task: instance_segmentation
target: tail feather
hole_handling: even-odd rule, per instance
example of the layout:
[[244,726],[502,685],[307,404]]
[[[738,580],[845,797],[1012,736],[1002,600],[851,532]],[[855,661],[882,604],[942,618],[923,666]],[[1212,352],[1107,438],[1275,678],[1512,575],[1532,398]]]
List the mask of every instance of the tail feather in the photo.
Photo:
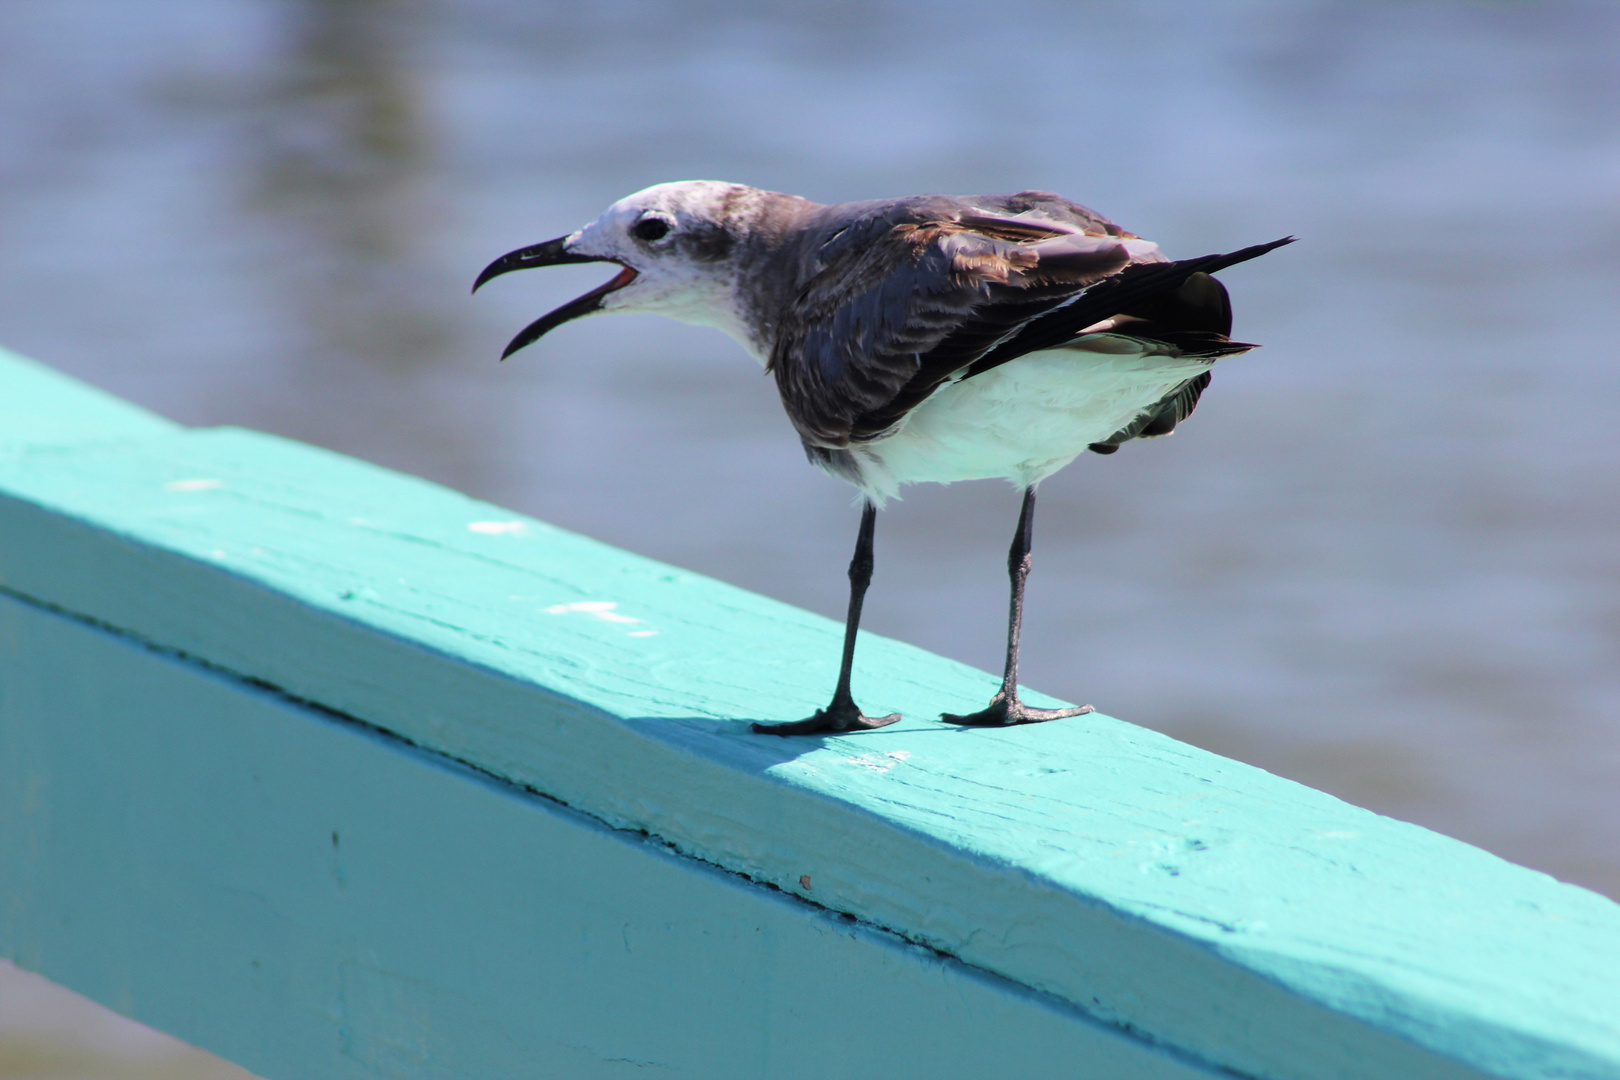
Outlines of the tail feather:
[[[1027,353],[1059,347],[1098,322],[1121,316],[1150,323],[1159,333],[1142,333],[1146,336],[1180,345],[1173,337],[1198,335],[1207,349],[1230,332],[1231,314],[1224,287],[1209,275],[1295,241],[1292,236],[1265,244],[1256,245],[1233,252],[1171,262],[1134,264],[1092,286],[1065,305],[1029,322],[1018,334],[994,348],[970,367],[968,378]],[[1133,335],[1150,327],[1130,326],[1119,331]],[[1211,356],[1242,350],[1246,347],[1213,351]]]

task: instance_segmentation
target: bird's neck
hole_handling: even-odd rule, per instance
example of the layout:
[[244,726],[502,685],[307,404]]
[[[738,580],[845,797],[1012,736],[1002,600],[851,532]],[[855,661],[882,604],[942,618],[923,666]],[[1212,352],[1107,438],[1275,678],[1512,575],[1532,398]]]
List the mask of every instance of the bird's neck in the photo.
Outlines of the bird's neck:
[[767,362],[771,349],[771,342],[763,337],[739,302],[735,289],[731,294],[715,302],[687,311],[672,314],[678,319],[689,324],[714,327],[727,334],[760,362],[762,366]]

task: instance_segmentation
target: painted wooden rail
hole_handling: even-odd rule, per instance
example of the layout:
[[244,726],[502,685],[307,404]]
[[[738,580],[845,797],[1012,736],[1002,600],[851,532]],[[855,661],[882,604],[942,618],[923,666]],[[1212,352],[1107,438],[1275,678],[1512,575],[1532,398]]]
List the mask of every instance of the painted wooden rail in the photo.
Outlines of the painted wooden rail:
[[748,720],[793,717],[821,704],[837,656],[838,626],[812,615],[357,461],[245,430],[185,430],[16,357],[0,356],[0,954],[275,1080],[365,1077],[977,1077],[1620,1078],[1620,905],[1459,843],[1106,716],[1008,732],[948,728],[928,718],[987,697],[995,678],[876,636],[863,644],[856,688],[869,709],[905,711],[902,725],[865,735],[794,742],[750,734]]

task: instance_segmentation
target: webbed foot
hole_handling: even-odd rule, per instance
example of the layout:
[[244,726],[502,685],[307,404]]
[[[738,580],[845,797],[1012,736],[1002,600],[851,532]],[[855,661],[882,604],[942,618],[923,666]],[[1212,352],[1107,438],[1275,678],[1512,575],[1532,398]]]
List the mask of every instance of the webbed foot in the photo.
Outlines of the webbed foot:
[[1091,713],[1096,710],[1090,705],[1057,709],[1043,709],[1026,706],[1015,696],[1009,701],[1005,694],[998,692],[987,708],[978,712],[964,715],[952,714],[941,714],[943,722],[965,726],[999,727],[1042,722]]
[[751,725],[754,733],[786,736],[795,735],[839,734],[878,729],[901,720],[901,714],[893,713],[875,718],[866,717],[851,700],[846,703],[835,702],[806,719],[792,722],[768,724],[756,722]]

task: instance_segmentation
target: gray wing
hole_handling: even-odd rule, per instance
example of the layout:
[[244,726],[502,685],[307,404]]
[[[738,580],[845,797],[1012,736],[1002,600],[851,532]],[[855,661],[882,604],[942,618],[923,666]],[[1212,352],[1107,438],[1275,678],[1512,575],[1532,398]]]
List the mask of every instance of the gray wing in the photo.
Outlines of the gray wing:
[[1123,233],[1091,212],[1043,192],[963,200],[941,196],[830,208],[807,232],[815,246],[803,254],[798,278],[805,283],[786,305],[769,362],[789,416],[808,445],[835,449],[881,436],[944,381],[972,366],[1034,319],[1053,310],[1132,262]]
[[1050,192],[1030,190],[1008,195],[985,195],[969,197],[964,201],[976,207],[993,212],[999,216],[1015,217],[1028,222],[1044,222],[1072,227],[1083,232],[1129,238],[1135,237],[1095,211]]
[[[1155,249],[1087,209],[1045,192],[966,199],[939,196],[828,208],[806,233],[812,245],[803,254],[798,279],[805,283],[786,305],[770,361],[786,410],[808,447],[839,448],[882,437],[947,380],[971,377],[1031,351],[1063,347],[1102,320],[1116,319],[1115,332],[1162,342],[1189,354],[1216,357],[1252,347],[1229,341],[1230,311],[1224,290],[1208,273],[1272,249],[1287,240],[1200,259],[1166,262]],[[1182,411],[1168,399],[1148,417]]]

